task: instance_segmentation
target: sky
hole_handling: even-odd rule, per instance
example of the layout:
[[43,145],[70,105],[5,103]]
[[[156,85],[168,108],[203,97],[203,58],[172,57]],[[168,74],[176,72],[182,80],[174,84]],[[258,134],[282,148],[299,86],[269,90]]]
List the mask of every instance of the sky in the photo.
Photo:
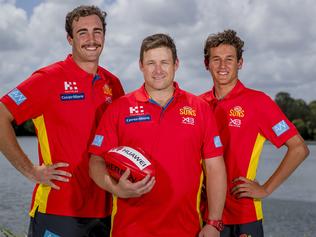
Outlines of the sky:
[[0,97],[6,93],[24,80],[36,70],[56,61],[64,60],[71,50],[66,38],[64,27],[65,15],[75,7],[82,4],[90,4],[97,5],[108,13],[107,21],[106,44],[100,60],[100,65],[106,68],[119,77],[127,93],[138,88],[143,82],[143,78],[138,66],[140,44],[146,36],[156,33],[168,33],[176,42],[180,64],[176,78],[182,88],[196,94],[200,94],[213,87],[209,72],[205,70],[203,63],[203,51],[204,43],[208,35],[228,29],[234,29],[245,42],[243,67],[239,72],[239,78],[248,87],[263,91],[273,98],[279,91],[288,92],[294,99],[302,99],[308,102],[316,99],[316,30],[315,22],[316,6],[314,0],[237,0],[95,0],[0,0]]

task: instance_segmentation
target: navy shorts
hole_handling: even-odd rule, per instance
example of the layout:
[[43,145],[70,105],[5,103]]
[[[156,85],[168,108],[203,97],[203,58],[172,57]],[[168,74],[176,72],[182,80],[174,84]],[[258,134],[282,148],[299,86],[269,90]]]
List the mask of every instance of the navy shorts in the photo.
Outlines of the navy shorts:
[[100,219],[96,218],[81,218],[64,216],[60,216],[40,213],[41,212],[36,212],[34,218],[30,219],[29,231],[28,232],[28,237],[100,237],[98,236],[106,237],[110,236],[111,218],[109,217]]
[[224,230],[220,233],[220,237],[249,237],[247,236],[256,237],[262,237],[264,236],[263,229],[262,220],[260,220],[253,222],[244,224],[228,225],[224,225]]

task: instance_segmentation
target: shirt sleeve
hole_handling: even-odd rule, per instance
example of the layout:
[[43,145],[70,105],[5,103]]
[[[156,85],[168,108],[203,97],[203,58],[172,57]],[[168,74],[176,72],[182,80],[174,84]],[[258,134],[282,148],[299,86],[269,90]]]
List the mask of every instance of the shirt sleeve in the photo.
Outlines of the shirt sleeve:
[[298,133],[296,127],[288,120],[286,116],[281,110],[278,106],[268,95],[262,94],[260,101],[260,105],[257,104],[257,113],[261,115],[258,117],[259,123],[259,127],[260,131],[263,135],[265,137],[278,148],[282,146],[286,141]]
[[207,103],[204,104],[207,106],[205,106],[203,114],[205,121],[204,137],[202,154],[204,159],[212,158],[223,155],[223,148],[221,140],[219,134],[218,129],[214,115],[210,107]]
[[111,104],[107,107],[107,108],[103,114],[97,129],[93,140],[90,146],[89,147],[89,153],[99,156],[104,157],[105,153],[110,149],[114,147],[118,146],[117,124],[118,118],[118,112],[113,105],[115,104],[115,102]]
[[7,108],[13,116],[17,124],[20,124],[29,119],[35,118],[42,114],[49,101],[49,80],[46,78],[45,73],[38,71],[33,74],[26,80],[20,84],[15,88],[1,98],[0,100]]

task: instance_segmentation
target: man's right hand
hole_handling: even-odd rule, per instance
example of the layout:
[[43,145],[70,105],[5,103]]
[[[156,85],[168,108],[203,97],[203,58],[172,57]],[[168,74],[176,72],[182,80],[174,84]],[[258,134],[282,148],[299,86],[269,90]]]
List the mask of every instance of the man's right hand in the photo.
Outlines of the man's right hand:
[[38,183],[49,186],[59,191],[60,187],[53,182],[55,180],[63,182],[69,182],[69,179],[72,175],[68,172],[60,169],[58,168],[68,167],[69,165],[68,163],[64,163],[60,162],[62,163],[56,163],[51,165],[47,165],[43,164],[39,166],[38,165],[34,165],[34,178],[33,178],[36,183]]
[[115,185],[117,189],[117,196],[121,198],[130,198],[139,197],[151,191],[154,186],[156,181],[155,177],[151,177],[148,175],[143,179],[137,182],[133,183],[129,180],[128,179],[128,178],[130,174],[130,169],[127,169],[123,174],[119,180],[119,182]]

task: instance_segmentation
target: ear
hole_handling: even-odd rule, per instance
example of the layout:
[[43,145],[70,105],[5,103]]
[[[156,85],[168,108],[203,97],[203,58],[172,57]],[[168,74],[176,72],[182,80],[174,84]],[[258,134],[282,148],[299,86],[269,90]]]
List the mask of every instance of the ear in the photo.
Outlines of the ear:
[[139,68],[143,73],[143,65],[140,59],[139,61]]
[[178,69],[179,65],[179,59],[176,59],[175,64],[175,71]]
[[206,70],[209,70],[209,59],[204,59],[204,63]]
[[240,59],[237,64],[238,66],[239,71],[242,67],[243,63],[243,58],[240,58]]
[[69,35],[67,33],[67,39],[68,43],[72,46],[73,42],[73,38]]

